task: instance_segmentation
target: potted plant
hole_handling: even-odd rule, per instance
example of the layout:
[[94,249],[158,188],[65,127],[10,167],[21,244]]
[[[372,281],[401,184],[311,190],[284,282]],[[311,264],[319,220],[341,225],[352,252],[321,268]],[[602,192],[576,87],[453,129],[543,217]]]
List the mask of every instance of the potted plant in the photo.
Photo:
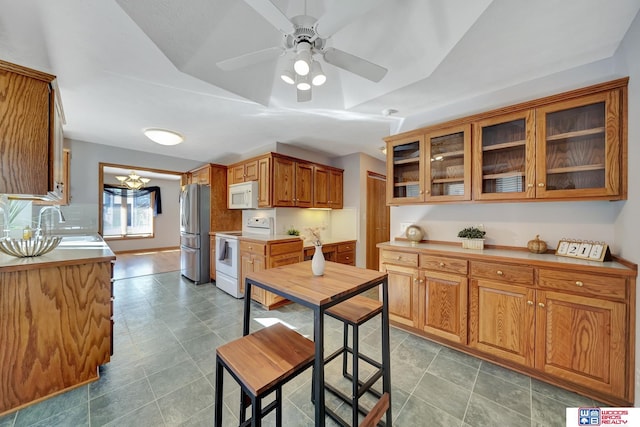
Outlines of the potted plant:
[[484,237],[486,233],[485,231],[477,227],[468,227],[459,231],[457,236],[462,239],[462,247],[468,249],[484,249]]

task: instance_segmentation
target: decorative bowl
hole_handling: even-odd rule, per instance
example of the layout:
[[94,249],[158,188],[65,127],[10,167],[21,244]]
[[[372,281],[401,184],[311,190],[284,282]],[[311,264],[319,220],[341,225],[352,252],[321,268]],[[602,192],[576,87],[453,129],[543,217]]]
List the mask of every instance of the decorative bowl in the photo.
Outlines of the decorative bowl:
[[0,252],[17,257],[30,257],[39,256],[49,252],[57,247],[62,240],[62,236],[42,236],[29,239],[17,239],[6,237],[0,239]]

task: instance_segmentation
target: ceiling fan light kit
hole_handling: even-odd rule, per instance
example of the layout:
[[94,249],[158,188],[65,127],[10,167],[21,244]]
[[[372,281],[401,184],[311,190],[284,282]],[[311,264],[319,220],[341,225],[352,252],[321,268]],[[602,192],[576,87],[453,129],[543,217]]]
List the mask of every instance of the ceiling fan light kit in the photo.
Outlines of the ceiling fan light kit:
[[[338,3],[319,19],[307,15],[305,2],[305,14],[296,16],[290,19],[285,15],[269,0],[244,0],[247,4],[283,34],[283,46],[264,49],[220,61],[216,64],[223,70],[230,71],[276,58],[272,55],[281,55],[285,51],[285,64],[279,76],[286,84],[296,84],[298,102],[311,101],[311,84],[319,86],[325,83],[327,78],[317,58],[322,58],[325,62],[374,82],[378,82],[387,74],[387,69],[371,62],[333,47],[327,49],[326,42],[335,32],[382,2],[378,0],[352,0]],[[310,79],[301,79],[310,75]]]

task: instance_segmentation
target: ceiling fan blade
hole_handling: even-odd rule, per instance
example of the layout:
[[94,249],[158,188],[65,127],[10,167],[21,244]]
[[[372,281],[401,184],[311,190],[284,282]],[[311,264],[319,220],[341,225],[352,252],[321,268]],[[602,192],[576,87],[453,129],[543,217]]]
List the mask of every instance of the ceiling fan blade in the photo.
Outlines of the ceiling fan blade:
[[359,16],[363,15],[375,7],[381,4],[384,0],[351,0],[347,1],[336,1],[332,3],[333,7],[330,6],[326,12],[317,22],[315,26],[316,33],[322,38],[328,38]]
[[311,101],[312,97],[312,91],[311,89],[304,91],[305,90],[296,89],[297,91],[297,102],[306,102]]
[[358,75],[374,82],[379,82],[386,74],[388,70],[383,67],[356,56],[334,48],[327,48],[324,53],[324,60],[328,63]]
[[271,47],[224,60],[217,62],[216,66],[225,71],[232,71],[252,65],[274,59],[281,55],[284,49],[280,47]]
[[245,0],[245,2],[255,10],[259,14],[272,25],[284,34],[289,34],[294,32],[294,27],[290,20],[269,0]]

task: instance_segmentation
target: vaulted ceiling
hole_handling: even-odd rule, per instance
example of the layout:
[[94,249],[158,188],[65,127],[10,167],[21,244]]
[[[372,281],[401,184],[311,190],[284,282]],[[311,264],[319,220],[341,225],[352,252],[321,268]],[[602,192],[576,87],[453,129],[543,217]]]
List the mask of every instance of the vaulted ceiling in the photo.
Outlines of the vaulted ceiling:
[[[217,67],[219,61],[259,50],[282,45],[282,34],[244,0],[0,0],[0,58],[57,75],[66,117],[65,137],[201,161],[223,162],[277,141],[335,156],[363,152],[380,157],[378,147],[402,119],[442,105],[611,57],[640,8],[640,0],[535,0],[349,0],[363,7],[327,40],[327,45],[388,68],[386,76],[376,83],[324,62],[327,83],[314,89],[311,102],[297,103],[295,89],[279,80],[282,58],[275,57],[229,72]],[[305,14],[318,18],[338,18],[345,13],[344,0],[271,0],[287,18]],[[171,147],[155,145],[141,134],[148,127],[170,128],[187,136],[183,144]],[[399,111],[393,115],[382,114],[385,108]]]

